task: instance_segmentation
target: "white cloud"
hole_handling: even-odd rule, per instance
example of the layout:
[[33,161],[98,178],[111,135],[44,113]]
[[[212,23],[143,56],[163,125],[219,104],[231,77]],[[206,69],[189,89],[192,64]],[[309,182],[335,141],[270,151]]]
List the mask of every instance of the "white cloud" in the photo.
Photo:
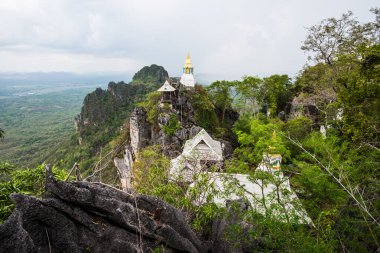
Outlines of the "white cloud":
[[299,48],[306,33],[304,28],[314,24],[327,17],[338,16],[350,9],[363,21],[367,21],[372,17],[368,10],[378,3],[374,0],[339,0],[335,1],[323,0],[317,2],[297,0],[250,1],[246,0],[225,1],[183,0],[172,1],[168,0],[145,0],[141,1],[127,0],[0,0],[0,71],[53,71],[98,72],[136,70],[142,65],[154,63],[162,65],[173,75],[179,75],[187,50],[190,50],[197,72],[207,73],[238,78],[244,74],[253,74],[266,75],[276,73],[284,73],[295,74],[304,64],[306,57]]

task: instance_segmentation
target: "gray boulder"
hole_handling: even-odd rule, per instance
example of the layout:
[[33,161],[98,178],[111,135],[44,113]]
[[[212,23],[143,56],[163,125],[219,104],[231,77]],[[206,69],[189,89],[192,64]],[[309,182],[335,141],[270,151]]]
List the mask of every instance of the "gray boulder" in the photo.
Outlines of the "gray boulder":
[[69,183],[56,181],[51,171],[47,169],[46,189],[49,195],[44,199],[18,194],[12,194],[11,197],[16,206],[15,210],[6,222],[0,226],[0,247],[3,252],[152,252],[155,248],[165,247],[168,252],[207,252],[206,246],[197,238],[195,233],[191,230],[182,213],[172,206],[154,197],[125,192],[100,183],[78,182]]

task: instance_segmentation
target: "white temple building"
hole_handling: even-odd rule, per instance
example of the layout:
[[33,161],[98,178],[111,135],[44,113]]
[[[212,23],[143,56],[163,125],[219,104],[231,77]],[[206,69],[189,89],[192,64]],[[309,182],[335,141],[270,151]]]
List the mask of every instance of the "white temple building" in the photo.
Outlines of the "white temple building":
[[[212,201],[221,206],[226,206],[229,201],[245,199],[253,209],[262,214],[282,222],[313,225],[312,221],[303,207],[298,197],[291,188],[289,178],[285,176],[277,165],[281,158],[280,155],[271,156],[265,155],[261,164],[257,167],[253,177],[247,174],[232,174],[226,173],[202,172],[208,176],[208,185],[204,185],[203,194],[196,200],[195,204],[200,205],[205,204],[207,199],[210,199],[209,195],[213,193]],[[193,182],[189,187],[194,187],[197,182]]]
[[190,57],[190,55],[188,52],[184,67],[183,68],[183,73],[180,79],[180,82],[183,86],[193,88],[195,85],[196,81],[193,74],[193,68]]
[[[204,204],[211,199],[211,201],[221,206],[226,206],[228,201],[239,200],[244,199],[253,209],[262,214],[283,222],[312,225],[312,222],[297,196],[290,186],[289,178],[283,175],[281,168],[282,155],[276,154],[274,148],[268,148],[274,152],[263,153],[263,159],[256,169],[252,176],[248,174],[236,174],[213,172],[208,171],[208,166],[210,162],[215,165],[221,165],[223,161],[222,147],[221,142],[212,139],[210,135],[203,129],[195,136],[186,142],[182,154],[176,158],[171,160],[170,176],[173,180],[177,180],[190,183],[190,189],[196,185],[201,188],[202,194],[193,202],[197,205]],[[207,177],[206,184],[202,181],[204,185],[199,185],[198,178],[203,178]]]
[[[212,192],[212,201],[221,206],[226,206],[229,201],[245,199],[255,211],[264,215],[283,222],[302,224],[308,224],[313,225],[312,221],[303,207],[298,197],[290,187],[289,179],[283,175],[281,171],[277,171],[267,170],[273,176],[270,180],[266,179],[260,179],[252,177],[247,174],[207,173],[209,185],[205,186],[203,193],[194,204],[200,205],[204,204]],[[189,186],[194,188],[195,181]],[[236,189],[233,191],[230,189]]]
[[171,160],[170,176],[175,178],[180,176],[183,181],[192,181],[193,175],[201,172],[206,170],[208,166],[213,165],[220,166],[223,161],[222,147],[221,142],[212,139],[210,135],[203,129],[191,139],[187,140],[184,146],[182,154],[176,158]]

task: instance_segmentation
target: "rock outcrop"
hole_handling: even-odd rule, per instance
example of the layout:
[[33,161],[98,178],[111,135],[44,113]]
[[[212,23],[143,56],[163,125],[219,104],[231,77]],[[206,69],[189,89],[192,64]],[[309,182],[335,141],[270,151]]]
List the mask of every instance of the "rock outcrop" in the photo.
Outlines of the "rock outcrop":
[[121,181],[121,186],[124,191],[129,188],[132,188],[131,181],[131,174],[133,163],[133,153],[132,149],[130,145],[126,145],[125,147],[123,159],[116,157],[114,159],[114,164],[118,171],[119,176]]
[[169,78],[168,72],[161,66],[155,65],[157,64],[153,64],[150,66],[146,66],[144,67],[136,73],[133,77],[132,82],[135,83],[154,84],[163,84],[167,78]]
[[143,148],[147,146],[148,146],[150,138],[151,138],[151,127],[147,120],[147,113],[144,108],[140,107],[136,107],[132,112],[130,118],[130,136],[131,140],[130,142],[133,153],[136,156],[139,151]]
[[111,136],[116,132],[117,128],[121,127],[127,117],[134,107],[136,102],[141,101],[147,93],[154,91],[168,78],[168,72],[161,66],[152,64],[150,67],[146,66],[136,73],[131,83],[119,82],[110,82],[106,90],[99,88],[92,92],[86,95],[81,109],[81,113],[75,118],[75,125],[77,130],[85,142],[87,137],[92,135],[95,133],[102,132],[102,130],[107,129]]
[[179,114],[173,108],[168,112],[160,112],[158,119],[158,126],[155,126],[148,122],[146,110],[142,107],[136,107],[132,112],[130,118],[130,144],[134,157],[136,157],[138,152],[143,148],[150,145],[159,145],[162,149],[163,153],[171,158],[178,156],[181,152],[184,144],[187,140],[195,136],[203,128],[190,123],[184,124],[180,124],[178,130],[172,135],[168,135],[163,130],[163,126],[167,125],[172,114],[177,115]]
[[80,182],[57,182],[48,168],[46,182],[46,189],[49,195],[44,199],[18,194],[12,194],[11,197],[16,206],[15,210],[6,222],[0,226],[0,247],[2,252],[131,252],[152,252],[158,248],[164,247],[170,252],[207,252],[205,246],[190,228],[181,212],[158,198],[121,191],[106,185],[98,183]]
[[[133,155],[132,157],[127,150],[124,153],[124,159],[115,158],[114,163],[118,170],[120,175],[127,175],[126,178],[121,177],[121,183],[123,187],[127,185],[131,177],[131,169],[135,158],[137,158],[140,150],[150,145],[156,145],[160,146],[162,153],[172,159],[178,157],[182,152],[183,147],[187,140],[191,139],[200,132],[203,128],[197,125],[194,115],[193,101],[196,96],[196,90],[182,90],[181,93],[178,93],[181,88],[177,82],[172,81],[172,84],[176,89],[177,94],[173,94],[170,103],[167,102],[157,101],[157,108],[155,123],[148,119],[148,113],[144,107],[135,107],[130,116],[129,128],[130,138],[129,145]],[[222,144],[223,157],[227,159],[231,158],[233,151],[233,147],[229,141],[221,140]],[[237,118],[237,113],[227,113],[226,121],[231,121],[230,126]],[[170,123],[176,122],[174,127]],[[170,131],[166,131],[169,127]],[[124,173],[127,171],[129,175]]]
[[287,107],[288,111],[284,111],[286,116],[278,115],[284,119],[293,119],[302,116],[308,117],[314,124],[319,125],[327,124],[328,121],[332,120],[336,117],[337,113],[336,109],[330,105],[336,101],[336,94],[330,91],[321,90],[316,94],[308,94],[302,93],[295,97]]

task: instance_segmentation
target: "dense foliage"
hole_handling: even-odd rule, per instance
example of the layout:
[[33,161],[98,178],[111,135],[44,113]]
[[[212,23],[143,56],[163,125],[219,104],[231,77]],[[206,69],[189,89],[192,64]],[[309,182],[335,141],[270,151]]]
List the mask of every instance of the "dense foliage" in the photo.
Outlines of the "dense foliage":
[[163,126],[163,130],[165,134],[169,136],[173,136],[178,129],[180,128],[180,124],[177,118],[176,114],[172,113],[170,116],[170,117],[169,121],[167,125]]
[[[10,164],[5,162],[0,162],[0,223],[4,222],[12,212],[14,205],[11,200],[9,195],[12,193],[17,193],[36,196],[41,197],[45,191],[45,165],[43,164],[34,168],[21,169],[17,168]],[[58,180],[65,180],[68,174],[63,170],[54,167],[53,172]]]

